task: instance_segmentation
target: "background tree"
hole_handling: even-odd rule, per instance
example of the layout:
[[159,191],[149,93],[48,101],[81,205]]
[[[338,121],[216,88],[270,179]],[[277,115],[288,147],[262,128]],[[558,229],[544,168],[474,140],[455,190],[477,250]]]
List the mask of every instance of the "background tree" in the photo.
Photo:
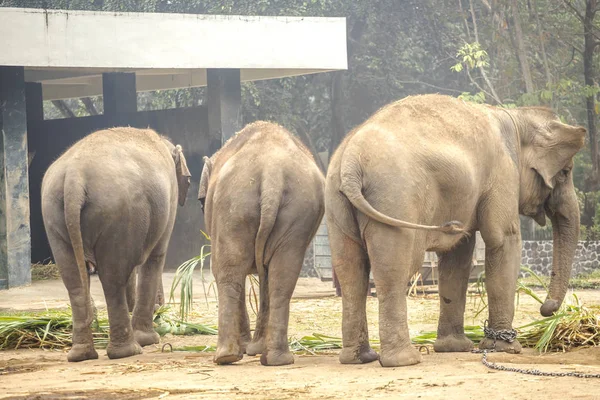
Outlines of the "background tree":
[[[316,152],[333,152],[346,133],[361,123],[381,106],[409,95],[434,92],[457,96],[469,101],[484,102],[506,106],[552,106],[567,122],[587,125],[589,133],[589,146],[576,157],[574,176],[581,205],[583,238],[600,239],[600,165],[597,134],[598,102],[598,72],[600,33],[599,0],[255,0],[0,0],[0,6],[110,11],[255,15],[322,16],[347,17],[349,70],[344,71],[246,83],[242,85],[243,123],[261,119],[276,121],[295,133]],[[143,110],[194,106],[205,103],[205,92],[203,88],[138,93],[138,109]],[[61,118],[67,115],[83,116],[102,112],[101,97],[82,99],[69,99],[45,106],[47,118]],[[546,230],[525,230],[524,235],[546,235]]]

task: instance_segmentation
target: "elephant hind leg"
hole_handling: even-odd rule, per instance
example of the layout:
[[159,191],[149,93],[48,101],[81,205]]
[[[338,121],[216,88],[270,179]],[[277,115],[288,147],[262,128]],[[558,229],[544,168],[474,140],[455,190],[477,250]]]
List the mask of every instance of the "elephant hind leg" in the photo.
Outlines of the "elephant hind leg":
[[165,260],[166,253],[159,249],[157,252],[150,255],[144,264],[136,268],[139,274],[137,290],[138,294],[136,301],[132,319],[132,325],[136,342],[142,347],[160,342],[160,336],[154,331],[153,324],[153,313],[155,306],[156,295]]
[[107,348],[107,354],[110,359],[116,359],[141,354],[142,350],[139,344],[135,341],[129,314],[126,291],[129,276],[125,271],[131,271],[131,267],[127,265],[127,260],[111,255],[104,260],[99,260],[99,275],[106,300],[109,320],[110,332],[110,339]]
[[434,351],[439,352],[467,352],[473,348],[473,342],[467,338],[464,332],[464,316],[469,276],[471,272],[473,253],[476,239],[474,234],[469,238],[464,238],[460,245],[449,252],[438,255],[439,259],[439,275],[440,311],[437,334],[437,338],[434,344]]
[[258,316],[256,323],[256,327],[252,341],[247,345],[246,353],[251,356],[262,354],[265,350],[266,333],[269,317],[269,294],[268,275],[268,271],[265,271],[265,278],[259,282],[259,302],[260,300]]
[[127,284],[126,295],[128,306],[129,312],[133,312],[135,306],[136,296],[136,283],[137,279],[138,267],[136,267],[132,272],[128,280]]
[[267,327],[264,351],[261,356],[261,365],[276,366],[294,364],[294,358],[289,349],[288,338],[287,334],[289,321],[290,303],[302,266],[306,247],[300,237],[289,239],[288,245],[282,247],[275,252],[268,265],[268,285],[266,289],[268,293],[268,316],[264,316]]
[[242,359],[248,342],[250,338],[248,317],[245,302],[245,289],[246,277],[250,270],[254,259],[252,247],[244,243],[248,248],[238,248],[234,242],[221,242],[213,254],[213,270],[218,291],[218,339],[214,362],[218,364],[230,364]]
[[413,231],[379,225],[373,225],[366,235],[368,252],[374,277],[379,305],[379,324],[381,347],[379,362],[384,367],[393,367],[413,365],[422,362],[421,353],[411,344],[407,320],[407,308],[406,295],[409,279],[422,265],[425,253],[422,239],[417,240],[417,234]]
[[61,276],[69,295],[72,310],[73,324],[73,345],[67,355],[68,362],[75,362],[98,358],[98,354],[94,347],[91,325],[94,314],[91,297],[86,298],[86,292],[89,293],[90,282],[89,275],[87,280],[84,284],[88,286],[88,291],[85,290],[80,279],[80,275],[74,254],[71,245],[55,235],[50,234],[48,237],[55,260],[60,269]]
[[342,321],[343,347],[338,358],[341,364],[355,364],[372,362],[378,359],[378,354],[370,348],[366,312],[366,302],[369,286],[370,267],[366,252],[360,245],[349,238],[333,223],[329,223],[328,227],[330,244],[332,256],[332,264],[341,287],[343,312]]

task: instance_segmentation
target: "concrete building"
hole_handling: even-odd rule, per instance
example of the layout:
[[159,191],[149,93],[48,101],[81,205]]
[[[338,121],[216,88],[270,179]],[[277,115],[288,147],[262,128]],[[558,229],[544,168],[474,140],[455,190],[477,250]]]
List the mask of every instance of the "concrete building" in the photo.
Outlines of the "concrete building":
[[[241,127],[241,82],[347,69],[345,18],[217,16],[177,14],[121,13],[9,8],[0,8],[0,196],[0,290],[30,283],[30,263],[51,257],[42,221],[40,191],[42,178],[47,168],[68,146],[95,130],[115,126],[151,127],[182,145],[193,177],[187,205],[179,210],[167,261],[167,267],[173,267],[198,254],[202,241],[203,217],[196,198],[203,156],[212,154]],[[206,107],[137,112],[137,92],[146,91],[207,86]],[[88,117],[44,120],[43,101],[103,95],[104,114]],[[28,155],[34,155],[29,166]]]

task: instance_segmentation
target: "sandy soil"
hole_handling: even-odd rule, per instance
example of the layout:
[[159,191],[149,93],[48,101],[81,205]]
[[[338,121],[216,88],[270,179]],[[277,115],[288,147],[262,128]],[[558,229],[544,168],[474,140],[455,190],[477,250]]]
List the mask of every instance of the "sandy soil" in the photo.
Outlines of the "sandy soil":
[[[489,370],[480,363],[480,355],[467,353],[439,354],[424,351],[423,363],[415,366],[396,368],[383,368],[377,363],[362,365],[340,365],[335,352],[317,355],[297,355],[295,364],[282,367],[262,367],[257,357],[246,357],[236,365],[220,366],[213,364],[211,354],[185,352],[161,353],[162,344],[146,347],[142,355],[119,360],[109,360],[104,350],[99,350],[100,359],[73,364],[67,363],[64,352],[37,350],[0,351],[0,399],[196,399],[204,398],[275,399],[305,398],[310,399],[409,398],[436,399],[482,399],[600,399],[600,379],[558,378],[541,377]],[[292,302],[290,320],[290,336],[299,337],[316,332],[337,337],[341,335],[341,299],[334,296],[331,284],[314,279],[300,279]],[[539,369],[543,371],[600,373],[600,347],[571,352],[541,355],[529,349],[520,355],[490,354],[489,359],[507,366]],[[54,307],[64,307],[68,303],[59,282],[32,285],[13,297],[0,291],[0,305],[11,310],[33,308],[40,304],[50,304]],[[435,329],[438,312],[438,299],[435,294],[408,298],[410,334]],[[195,294],[196,302],[191,319],[195,322],[216,324],[216,301],[212,293],[206,299],[199,283]],[[521,297],[515,321],[515,327],[538,318],[538,305],[530,298]],[[216,344],[216,336],[198,336],[186,337],[167,335],[161,341],[175,346]],[[377,298],[368,298],[370,336],[378,338]],[[578,298],[585,304],[600,304],[600,291],[577,291]],[[468,304],[466,324],[481,324],[486,313],[476,319],[472,317],[480,304],[472,298]],[[96,287],[93,291],[97,304],[101,307],[104,300]],[[165,288],[169,287],[172,276],[165,275]]]

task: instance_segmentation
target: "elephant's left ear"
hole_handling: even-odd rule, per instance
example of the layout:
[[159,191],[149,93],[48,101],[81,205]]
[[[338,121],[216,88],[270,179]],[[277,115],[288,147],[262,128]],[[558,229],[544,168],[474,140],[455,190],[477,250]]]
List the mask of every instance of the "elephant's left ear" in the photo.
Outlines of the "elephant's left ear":
[[191,182],[191,174],[187,166],[186,160],[183,154],[182,148],[180,145],[176,145],[173,151],[173,158],[175,163],[178,186],[178,199],[180,206],[184,206],[186,201],[188,190]]
[[567,166],[578,151],[585,145],[586,129],[582,127],[574,127],[557,121],[553,121],[548,124],[549,135],[542,135],[536,140],[535,151],[532,162],[532,167],[541,177],[548,188],[554,189],[554,178]]
[[191,174],[187,166],[186,160],[183,154],[183,151],[181,145],[176,145],[174,151],[174,159],[176,167],[178,174],[179,176],[179,174],[184,177],[191,177]]

